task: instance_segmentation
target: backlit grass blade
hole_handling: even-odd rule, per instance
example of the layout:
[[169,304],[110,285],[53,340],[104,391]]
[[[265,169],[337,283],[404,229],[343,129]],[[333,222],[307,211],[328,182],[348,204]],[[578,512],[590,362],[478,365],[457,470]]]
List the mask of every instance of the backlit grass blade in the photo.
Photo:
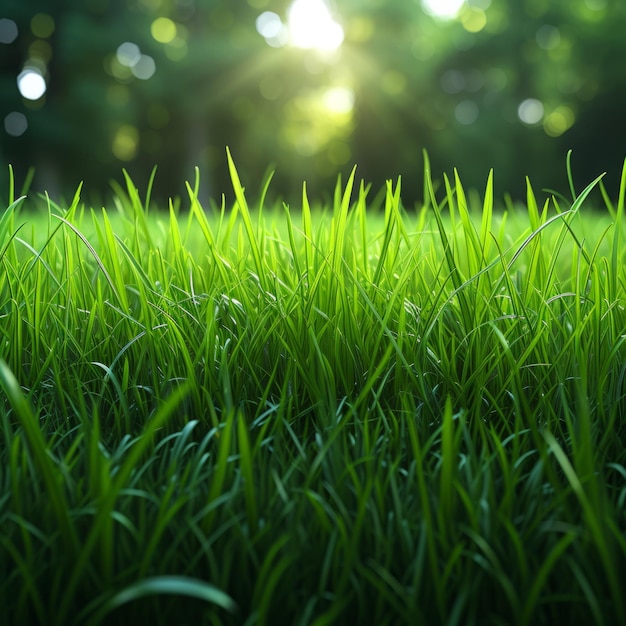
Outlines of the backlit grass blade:
[[571,149],[567,151],[566,160],[566,166],[567,178],[572,198],[574,202],[577,197],[574,184],[573,179],[571,164],[571,159],[573,151]]
[[457,207],[463,230],[466,249],[467,265],[470,276],[476,274],[481,267],[484,256],[479,237],[469,212],[466,196],[456,168],[454,172],[455,183],[454,187],[457,201]]
[[8,204],[10,205],[14,203],[16,198],[15,197],[15,181],[14,172],[13,168],[11,164],[9,164],[8,169],[9,176],[8,195]]
[[7,254],[10,261],[14,266],[17,262],[17,258],[14,251],[10,252],[10,247],[12,242],[24,224],[20,225],[17,229],[14,226],[15,215],[26,196],[22,196],[12,202],[6,209],[0,219],[0,264]]
[[[471,328],[471,321],[474,316],[474,311],[469,302],[466,295],[462,290],[462,286],[465,280],[461,272],[455,256],[453,246],[447,234],[447,230],[444,224],[441,209],[436,200],[431,178],[427,182],[431,196],[431,200],[439,234],[442,244],[450,278],[458,295],[461,312],[461,316],[463,320],[464,328]],[[450,206],[451,216],[453,215],[453,195],[448,183],[446,183],[448,191],[448,198]],[[454,223],[452,226],[452,236],[455,237]]]
[[8,233],[13,233],[14,227],[14,219],[19,207],[25,199],[25,195],[13,201],[3,212],[2,216],[0,219],[0,243],[4,243],[4,239],[6,238]]
[[148,223],[148,214],[149,208],[148,204],[150,197],[151,189],[156,173],[156,168],[153,168],[148,184],[146,194],[146,204],[142,204],[138,190],[127,171],[123,168],[123,174],[126,185],[126,190],[130,203],[130,208],[132,211],[133,219],[136,230],[140,233],[145,241],[152,244],[152,240]]
[[311,219],[311,212],[306,190],[306,183],[303,183],[302,194],[302,228],[304,239],[303,245],[304,247],[305,267],[307,275],[307,281],[310,282],[310,276],[314,273],[313,262],[314,251],[313,244],[313,235]]
[[482,213],[480,233],[480,246],[484,264],[488,259],[492,240],[491,235],[492,221],[494,209],[493,174],[493,168],[489,173],[488,179],[486,185],[482,209]]
[[109,260],[109,265],[112,275],[112,279],[115,283],[121,307],[125,311],[129,310],[125,281],[122,272],[122,267],[121,258],[118,253],[118,248],[112,226],[105,209],[101,211],[103,227],[101,231],[97,222],[95,224],[98,235],[102,240],[100,247],[106,252],[106,256]]
[[197,188],[192,189],[188,182],[185,184],[190,201],[190,219],[191,216],[195,217],[207,243],[212,247],[215,245],[215,237],[213,233],[208,219],[201,206],[197,196],[198,190]]
[[339,276],[341,266],[345,247],[346,231],[348,215],[356,170],[356,166],[352,170],[342,194],[341,199],[333,217],[333,222],[330,241],[329,243],[332,254],[332,269],[335,276]]
[[612,303],[617,297],[617,277],[619,273],[618,269],[621,264],[620,254],[623,259],[622,244],[624,239],[623,234],[623,227],[626,198],[626,158],[622,167],[617,205],[615,213],[613,239],[611,251],[610,275],[609,284],[610,287],[608,297]]
[[266,274],[258,241],[255,233],[247,203],[241,183],[234,163],[229,149],[227,147],[227,156],[230,175],[233,188],[237,202],[244,224],[252,254],[257,275],[263,288],[267,289],[266,280]]
[[386,181],[385,210],[385,223],[383,243],[378,258],[375,271],[371,282],[375,286],[379,285],[384,266],[387,260],[393,233],[399,218],[399,213],[398,208],[400,200],[399,191],[399,184],[394,192],[391,181]]
[[88,240],[86,236],[75,226],[69,221],[63,217],[54,214],[54,217],[64,223],[82,242],[89,251],[96,262],[106,280],[118,303],[122,304],[125,299],[123,300],[105,266],[95,249]]
[[430,179],[432,180],[432,173],[430,161],[427,151],[424,149],[422,150],[423,164],[423,196],[422,205],[425,210],[429,207],[432,198],[430,189],[427,181]]
[[190,211],[181,215],[177,199],[149,211],[152,177],[146,194],[119,186],[115,212],[86,209],[77,192],[68,210],[41,196],[41,214],[21,214],[27,226],[15,237],[15,210],[3,218],[0,271],[0,563],[0,606],[8,623],[97,624],[146,620],[158,626],[175,622],[329,624],[344,621],[384,624],[548,623],[559,617],[573,625],[626,623],[620,580],[623,572],[626,445],[620,436],[626,404],[626,269],[622,253],[626,160],[617,203],[603,213],[587,210],[593,181],[572,202],[557,195],[540,205],[529,182],[524,210],[507,198],[501,214],[490,173],[484,193],[462,187],[460,174],[442,178],[440,203],[425,154],[425,204],[417,213],[403,208],[401,182],[388,181],[372,201],[363,181],[353,203],[354,181],[339,182],[329,206],[311,208],[303,185],[301,222],[285,207],[265,205],[269,176],[257,206],[248,205],[231,160],[236,202],[203,209],[198,200],[199,175],[188,185]]

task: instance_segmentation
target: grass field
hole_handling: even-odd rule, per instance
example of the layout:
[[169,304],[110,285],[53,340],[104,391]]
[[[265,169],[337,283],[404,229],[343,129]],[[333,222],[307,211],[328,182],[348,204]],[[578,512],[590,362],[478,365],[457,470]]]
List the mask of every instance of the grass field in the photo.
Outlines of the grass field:
[[[311,209],[305,193],[299,207],[263,207],[263,198],[249,205],[229,154],[236,203],[205,212],[189,186],[190,202],[168,212],[153,211],[130,182],[107,211],[84,208],[78,194],[70,206],[49,205],[40,215],[22,214],[13,190],[0,222],[0,608],[4,624],[302,625],[359,624],[459,625],[626,624],[626,367],[625,164],[617,202],[612,203],[599,180],[570,194],[539,205],[529,184],[527,206],[496,212],[490,178],[483,195],[466,194],[457,176],[434,189],[428,175],[424,206],[414,211],[402,207],[400,184],[388,182],[380,209],[371,206],[373,192],[352,177],[339,186],[325,211]],[[591,208],[591,192],[607,206]]]

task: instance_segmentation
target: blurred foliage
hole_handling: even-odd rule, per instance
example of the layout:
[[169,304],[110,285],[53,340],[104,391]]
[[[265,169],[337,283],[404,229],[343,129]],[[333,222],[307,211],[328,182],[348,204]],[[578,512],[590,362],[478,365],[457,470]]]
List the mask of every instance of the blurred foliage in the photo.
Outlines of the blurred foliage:
[[[483,187],[490,167],[495,167],[496,192],[523,196],[526,174],[538,188],[547,185],[565,192],[565,152],[573,148],[574,175],[580,186],[604,170],[609,191],[617,190],[617,175],[626,152],[626,119],[624,115],[626,39],[626,4],[621,0],[466,0],[452,20],[429,14],[420,0],[338,0],[329,4],[332,15],[345,31],[342,45],[334,51],[318,51],[290,45],[269,45],[255,25],[260,14],[271,10],[286,24],[291,0],[33,0],[4,0],[0,15],[0,130],[0,183],[6,188],[8,164],[13,164],[20,182],[32,165],[36,168],[35,188],[68,196],[82,179],[88,191],[107,195],[111,178],[119,180],[124,166],[141,188],[157,164],[155,197],[162,199],[184,193],[183,181],[192,179],[194,165],[200,167],[203,198],[216,197],[229,189],[224,146],[230,146],[244,181],[260,186],[268,167],[277,171],[270,190],[297,204],[303,179],[318,199],[331,190],[339,171],[345,175],[356,162],[359,176],[380,188],[386,178],[403,177],[403,196],[409,203],[422,197],[422,149],[428,149],[436,176],[456,166],[469,186]],[[46,79],[46,93],[31,101],[18,91],[18,76],[31,66]],[[16,24],[19,35],[11,41],[9,24]]]

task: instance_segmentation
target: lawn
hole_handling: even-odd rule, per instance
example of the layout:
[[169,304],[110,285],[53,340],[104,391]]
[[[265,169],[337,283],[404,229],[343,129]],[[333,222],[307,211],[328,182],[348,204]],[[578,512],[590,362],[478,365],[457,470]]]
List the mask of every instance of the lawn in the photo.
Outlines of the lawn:
[[156,211],[130,180],[107,210],[86,208],[78,194],[67,207],[48,201],[42,213],[27,213],[13,191],[0,221],[0,602],[4,624],[62,626],[83,624],[224,625],[438,624],[457,625],[626,624],[626,366],[625,165],[616,202],[598,180],[569,192],[540,202],[529,182],[526,206],[496,207],[490,177],[482,194],[465,192],[457,175],[434,186],[427,169],[423,207],[403,207],[400,181],[389,181],[380,198],[352,173],[325,208],[310,208],[305,189],[299,206],[266,206],[263,197],[248,201],[229,153],[235,202],[211,209],[199,206],[196,180],[185,203]]

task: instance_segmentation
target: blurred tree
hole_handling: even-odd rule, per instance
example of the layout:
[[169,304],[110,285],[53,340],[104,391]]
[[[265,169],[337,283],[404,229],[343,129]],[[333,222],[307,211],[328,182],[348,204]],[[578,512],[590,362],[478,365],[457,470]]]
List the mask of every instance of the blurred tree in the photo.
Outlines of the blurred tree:
[[[258,188],[268,167],[278,168],[271,190],[297,203],[303,179],[318,198],[331,189],[339,171],[345,175],[356,162],[360,176],[380,187],[386,178],[402,177],[406,204],[422,197],[421,150],[427,148],[436,174],[456,166],[467,185],[483,187],[489,168],[495,167],[497,192],[524,196],[524,175],[529,174],[536,187],[547,185],[565,191],[565,153],[572,147],[575,175],[580,186],[604,169],[612,192],[626,151],[621,101],[626,93],[625,52],[626,4],[619,0],[363,0],[246,0],[56,0],[4,0],[0,16],[0,183],[6,184],[8,162],[22,179],[30,166],[37,167],[36,188],[69,195],[82,179],[88,192],[107,195],[109,181],[125,166],[141,189],[155,164],[159,166],[154,194],[160,201],[184,192],[183,181],[193,177],[193,166],[201,167],[203,200],[229,189],[223,149],[230,145],[244,180]],[[45,94],[37,94],[43,78]]]

